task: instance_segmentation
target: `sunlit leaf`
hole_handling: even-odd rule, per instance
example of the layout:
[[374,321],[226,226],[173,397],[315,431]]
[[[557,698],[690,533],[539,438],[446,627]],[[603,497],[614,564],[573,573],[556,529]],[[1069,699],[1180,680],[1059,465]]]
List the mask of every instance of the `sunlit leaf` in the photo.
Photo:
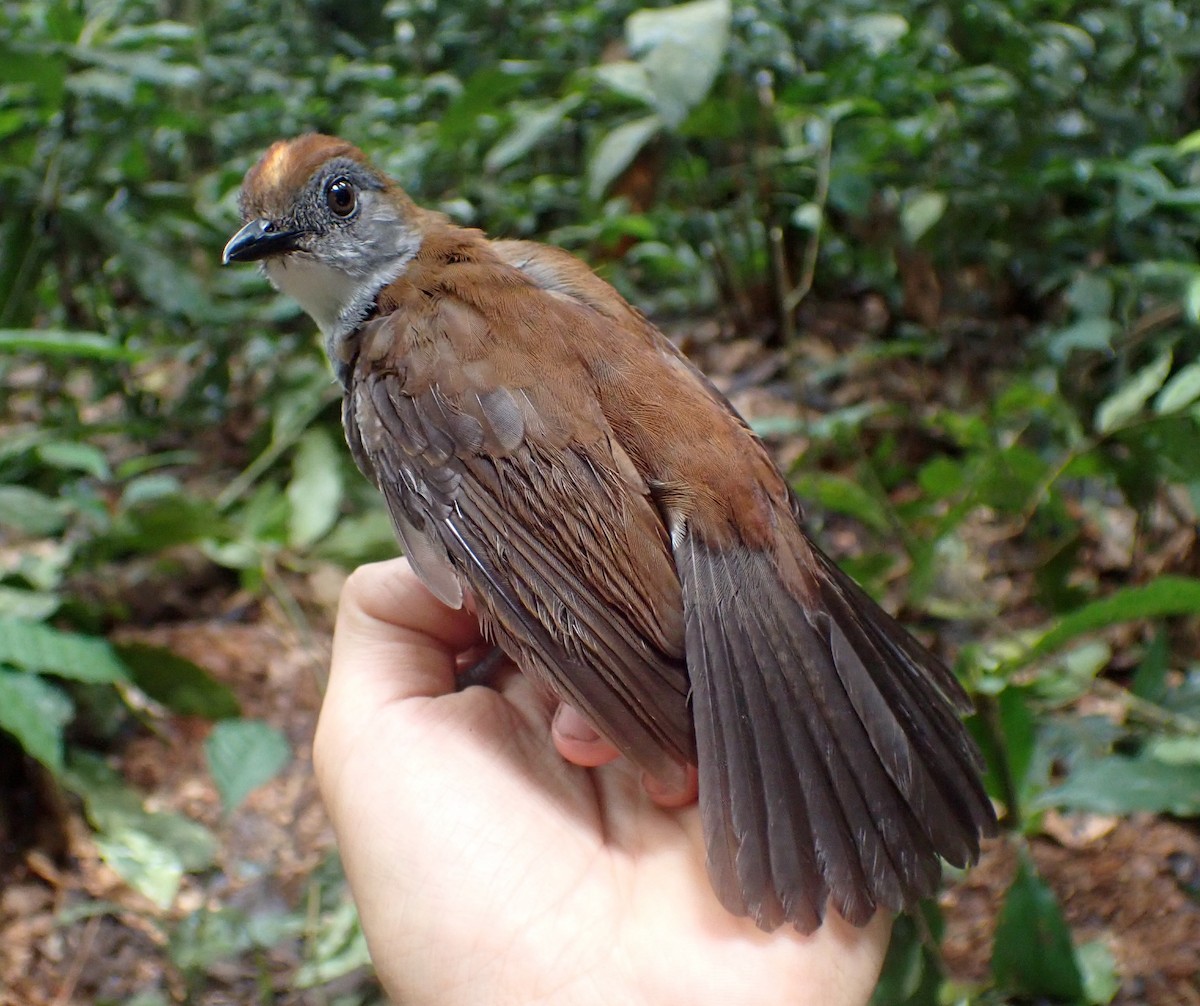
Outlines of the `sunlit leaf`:
[[587,166],[589,196],[594,199],[600,198],[611,183],[629,166],[640,151],[663,128],[663,120],[657,115],[651,115],[619,125],[606,135],[592,155]]
[[1161,415],[1180,411],[1200,399],[1200,359],[1180,369],[1164,385],[1154,401],[1154,411]]
[[185,870],[174,850],[141,831],[123,829],[118,831],[107,831],[95,836],[95,844],[103,859],[129,886],[143,895],[161,909],[168,909],[178,892]]
[[339,514],[343,490],[341,454],[326,431],[318,427],[312,427],[300,438],[293,460],[293,475],[286,492],[289,506],[288,537],[292,547],[304,548],[323,537],[335,523]]
[[670,127],[678,125],[690,109],[706,96],[720,69],[728,45],[731,10],[729,0],[693,0],[687,3],[665,8],[646,8],[631,14],[626,23],[626,36],[630,49],[645,68],[651,84],[653,104],[664,123]]
[[1115,998],[1122,985],[1114,956],[1105,943],[1100,940],[1093,940],[1078,947],[1075,953],[1076,961],[1081,974],[1083,989],[1083,1000],[1090,1006],[1105,1006]]
[[947,195],[937,191],[924,191],[916,194],[911,198],[905,201],[900,214],[902,229],[908,242],[915,244],[929,231],[934,227],[944,214],[948,203]]
[[332,981],[370,963],[366,941],[354,904],[346,898],[331,911],[321,915],[310,951],[310,957],[295,975],[294,981],[297,988],[309,988]]
[[879,56],[888,50],[909,31],[909,23],[905,18],[897,14],[887,13],[875,13],[858,16],[852,19],[848,26],[850,36],[865,47],[872,56]]
[[0,485],[0,528],[14,529],[32,537],[51,536],[62,530],[67,520],[68,507],[61,501],[21,485]]
[[1104,434],[1112,432],[1139,414],[1147,402],[1163,385],[1171,369],[1172,356],[1169,350],[1133,375],[1126,383],[1100,405],[1096,411],[1095,426],[1099,433]]

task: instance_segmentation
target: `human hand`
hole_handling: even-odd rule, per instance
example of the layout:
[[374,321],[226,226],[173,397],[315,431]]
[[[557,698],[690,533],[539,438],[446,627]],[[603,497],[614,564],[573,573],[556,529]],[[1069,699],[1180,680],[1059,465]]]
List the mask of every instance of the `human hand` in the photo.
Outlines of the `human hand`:
[[456,689],[456,675],[482,643],[474,615],[445,608],[424,589],[404,559],[362,567],[347,581],[338,615],[330,679],[314,743],[316,773],[380,980],[393,998],[406,1006],[474,1004],[580,1006],[820,1003],[824,1006],[861,1006],[870,998],[886,948],[891,922],[881,912],[865,929],[855,929],[830,910],[824,925],[810,937],[785,929],[769,935],[723,909],[709,886],[698,808],[672,806],[690,797],[689,780],[652,785],[656,804],[629,765],[602,741],[510,667],[491,688]]

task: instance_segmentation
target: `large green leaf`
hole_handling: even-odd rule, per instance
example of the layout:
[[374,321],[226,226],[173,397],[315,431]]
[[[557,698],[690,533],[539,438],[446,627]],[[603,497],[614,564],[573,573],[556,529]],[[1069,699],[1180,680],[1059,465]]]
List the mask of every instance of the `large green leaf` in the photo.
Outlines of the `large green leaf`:
[[[1041,806],[1069,808],[1107,814],[1125,815],[1137,812],[1164,813],[1182,817],[1200,816],[1200,766],[1187,760],[1169,761],[1155,757],[1153,751],[1134,756],[1114,755],[1096,760],[1082,761],[1073,768],[1065,781],[1041,794],[1036,802]],[[1169,757],[1177,753],[1168,747],[1165,752]]]
[[648,74],[655,108],[667,127],[679,126],[689,110],[706,97],[719,71],[728,47],[731,10],[729,0],[695,0],[674,7],[638,10],[626,21],[626,37],[631,51],[636,55]]
[[1045,633],[1021,659],[1022,663],[1056,650],[1077,637],[1121,622],[1200,613],[1200,580],[1176,576],[1163,576],[1146,585],[1123,588],[1106,597],[1086,604],[1061,619]]
[[214,679],[205,669],[167,649],[140,643],[118,645],[117,651],[121,659],[131,671],[135,684],[155,700],[182,715],[199,716],[215,720],[239,716],[240,708],[236,695],[230,688]]
[[126,681],[129,672],[111,645],[104,639],[58,630],[44,624],[16,619],[0,619],[0,662],[31,671],[51,674],[74,680],[95,683]]
[[15,738],[28,755],[36,759],[52,772],[57,774],[61,771],[63,762],[63,731],[73,712],[73,705],[68,697],[52,684],[33,674],[13,671],[0,667],[0,728]]
[[185,873],[206,870],[215,860],[217,844],[214,834],[202,825],[179,814],[167,811],[147,811],[141,796],[127,785],[118,774],[96,757],[74,753],[64,776],[66,786],[82,799],[89,820],[97,832],[97,844],[106,861],[134,888],[163,908],[171,904]]
[[1082,980],[1071,942],[1071,935],[1053,892],[1038,876],[1031,862],[1022,854],[1016,876],[1009,890],[997,921],[992,966],[997,983],[1006,990],[1033,996],[1045,996],[1068,1001],[1078,1001],[1083,993]]

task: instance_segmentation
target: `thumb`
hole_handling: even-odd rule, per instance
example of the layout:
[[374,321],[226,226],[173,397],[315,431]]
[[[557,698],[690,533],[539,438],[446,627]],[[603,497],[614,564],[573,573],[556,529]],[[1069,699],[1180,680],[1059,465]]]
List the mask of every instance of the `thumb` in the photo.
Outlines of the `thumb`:
[[334,635],[330,674],[318,724],[315,756],[334,755],[357,737],[383,706],[416,698],[431,698],[455,692],[456,655],[480,643],[478,623],[469,611],[449,609],[424,588],[405,558],[361,566],[350,575],[341,594]]

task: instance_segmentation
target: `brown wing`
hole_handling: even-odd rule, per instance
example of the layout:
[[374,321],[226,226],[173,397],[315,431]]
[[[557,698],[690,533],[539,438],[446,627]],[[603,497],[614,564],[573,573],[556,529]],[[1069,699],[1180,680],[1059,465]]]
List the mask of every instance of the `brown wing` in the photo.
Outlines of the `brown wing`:
[[[481,316],[462,303],[443,297],[418,315],[399,313],[374,324],[365,337],[344,407],[347,435],[356,456],[383,493],[411,563],[430,589],[449,605],[460,605],[464,586],[474,594],[485,625],[495,641],[527,671],[545,680],[640,766],[652,772],[665,772],[667,762],[695,761],[684,657],[680,589],[664,528],[646,488],[597,407],[589,415],[586,395],[574,403],[568,424],[555,402],[542,402],[537,389],[503,377],[483,360],[462,358],[457,351],[491,337]],[[626,556],[633,575],[614,575],[612,555]]]
[[[958,716],[970,705],[953,676],[813,545],[801,530],[801,510],[756,439],[722,395],[674,347],[569,255],[527,243],[503,242],[499,251],[543,287],[603,316],[605,329],[624,332],[622,344],[607,351],[642,351],[639,366],[595,369],[598,396],[614,429],[652,488],[670,534],[682,589],[700,775],[700,802],[713,885],[725,906],[769,929],[788,922],[806,933],[821,923],[828,900],[851,922],[864,925],[877,908],[903,909],[936,890],[942,857],[960,866],[977,858],[980,834],[994,831],[995,817],[979,779],[980,757]],[[655,399],[665,371],[675,393],[666,405]],[[671,438],[648,438],[645,433],[670,422]],[[648,375],[660,383],[639,389],[636,381]]]

